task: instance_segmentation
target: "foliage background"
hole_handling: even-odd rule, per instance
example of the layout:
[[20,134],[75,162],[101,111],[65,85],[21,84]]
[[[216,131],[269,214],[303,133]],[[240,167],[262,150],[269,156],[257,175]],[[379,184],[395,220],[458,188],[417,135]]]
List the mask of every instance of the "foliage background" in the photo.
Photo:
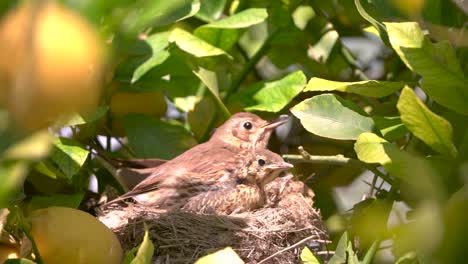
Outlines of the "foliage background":
[[[336,243],[346,229],[351,239],[344,235],[333,260],[337,263],[347,256],[347,261],[417,263],[422,262],[454,263],[466,257],[464,243],[467,236],[468,176],[468,112],[467,61],[466,5],[458,1],[439,0],[389,1],[372,0],[302,1],[183,0],[163,1],[82,1],[62,0],[64,5],[82,15],[96,27],[109,49],[110,57],[99,108],[91,115],[77,115],[51,138],[46,131],[24,132],[13,127],[6,110],[2,110],[0,130],[1,171],[0,201],[4,208],[23,200],[29,209],[58,205],[87,209],[87,202],[97,195],[88,189],[90,179],[97,183],[99,194],[109,184],[122,190],[116,181],[91,153],[91,149],[102,148],[112,157],[169,159],[209,137],[210,131],[236,111],[252,111],[267,119],[291,112],[296,118],[276,132],[269,147],[296,163],[294,174],[316,192],[315,200],[328,224]],[[0,14],[4,14],[18,3],[9,0],[0,2]],[[305,152],[299,153],[298,146],[303,146]]]

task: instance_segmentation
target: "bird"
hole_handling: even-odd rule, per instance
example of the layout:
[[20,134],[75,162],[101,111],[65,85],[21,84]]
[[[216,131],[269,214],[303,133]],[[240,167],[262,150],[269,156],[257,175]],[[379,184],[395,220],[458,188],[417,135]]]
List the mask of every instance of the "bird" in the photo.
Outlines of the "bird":
[[227,181],[221,181],[215,184],[205,191],[200,192],[187,199],[181,209],[185,211],[206,214],[234,214],[259,208],[266,204],[265,186],[279,176],[281,172],[285,171],[293,167],[293,165],[284,161],[281,156],[267,149],[260,149],[255,151],[246,153],[241,153],[243,161],[239,163],[240,167],[238,167],[234,175],[230,177]]
[[287,121],[288,115],[282,115],[276,119],[270,121],[266,121],[254,114],[241,112],[234,115],[222,125],[216,129],[211,137],[207,142],[197,145],[174,158],[154,168],[145,171],[149,176],[133,187],[133,189],[107,204],[128,198],[138,196],[136,199],[139,203],[151,205],[158,202],[151,192],[158,189],[161,184],[166,185],[173,185],[182,184],[187,175],[194,175],[192,181],[195,182],[198,175],[204,175],[203,180],[208,181],[217,177],[212,175],[232,174],[232,168],[237,166],[238,158],[238,153],[243,150],[265,149],[273,129],[281,125]]

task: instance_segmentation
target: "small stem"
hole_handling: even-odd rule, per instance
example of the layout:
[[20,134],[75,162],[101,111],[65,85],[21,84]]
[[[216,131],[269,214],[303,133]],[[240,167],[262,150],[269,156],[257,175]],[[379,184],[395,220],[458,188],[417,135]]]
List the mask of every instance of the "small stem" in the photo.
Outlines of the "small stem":
[[376,168],[373,165],[365,163],[356,159],[345,157],[343,155],[327,156],[321,156],[311,155],[300,146],[298,149],[301,155],[295,155],[291,154],[283,155],[283,158],[293,161],[311,163],[318,163],[322,164],[323,163],[333,165],[345,165],[357,167],[367,169],[375,174],[379,176],[390,184],[394,181],[386,175],[381,172]]
[[258,62],[264,55],[266,53],[270,46],[269,44],[279,31],[280,30],[276,30],[267,38],[259,49],[248,61],[245,65],[237,78],[233,80],[231,85],[227,90],[225,98],[224,102],[225,101],[227,101],[231,95],[238,91],[238,90],[250,71],[255,67]]

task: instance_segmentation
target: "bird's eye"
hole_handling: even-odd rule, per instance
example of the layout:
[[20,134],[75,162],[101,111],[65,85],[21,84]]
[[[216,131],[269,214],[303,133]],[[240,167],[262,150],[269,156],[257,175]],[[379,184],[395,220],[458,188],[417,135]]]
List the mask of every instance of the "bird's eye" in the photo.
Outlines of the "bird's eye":
[[259,158],[258,163],[260,166],[264,166],[266,162],[264,161],[266,160],[260,159]]
[[252,123],[250,122],[245,122],[243,125],[244,128],[248,130],[250,130],[252,127]]

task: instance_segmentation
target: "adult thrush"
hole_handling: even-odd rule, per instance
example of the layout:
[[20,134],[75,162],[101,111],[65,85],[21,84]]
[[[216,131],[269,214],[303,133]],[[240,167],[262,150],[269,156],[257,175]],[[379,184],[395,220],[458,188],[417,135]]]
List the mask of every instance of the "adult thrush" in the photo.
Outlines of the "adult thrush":
[[161,182],[173,185],[188,175],[205,175],[203,178],[208,181],[211,177],[217,178],[212,173],[219,171],[229,171],[236,166],[239,158],[238,153],[243,150],[263,149],[267,146],[269,138],[274,128],[279,126],[287,121],[287,116],[283,115],[276,119],[271,121],[266,121],[254,114],[248,113],[238,113],[234,115],[221,126],[215,130],[209,141],[198,145],[190,149],[171,160],[164,163],[152,169],[150,175],[136,186],[130,191],[116,200],[121,200],[130,197],[141,194],[137,200],[142,203],[147,204],[153,204],[154,202],[151,194],[144,194],[158,189]]

